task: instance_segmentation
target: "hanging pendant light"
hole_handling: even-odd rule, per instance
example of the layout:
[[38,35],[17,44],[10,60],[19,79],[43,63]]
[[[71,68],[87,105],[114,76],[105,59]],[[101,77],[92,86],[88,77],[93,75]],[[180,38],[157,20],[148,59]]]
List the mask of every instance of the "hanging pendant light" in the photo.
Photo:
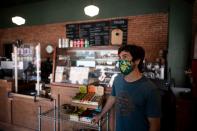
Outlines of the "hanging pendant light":
[[25,24],[25,19],[19,16],[14,16],[16,17],[12,17],[12,22],[16,24],[17,25],[21,25]]
[[87,16],[93,17],[99,14],[99,8],[97,6],[93,5],[89,5],[85,7],[84,10],[84,11]]

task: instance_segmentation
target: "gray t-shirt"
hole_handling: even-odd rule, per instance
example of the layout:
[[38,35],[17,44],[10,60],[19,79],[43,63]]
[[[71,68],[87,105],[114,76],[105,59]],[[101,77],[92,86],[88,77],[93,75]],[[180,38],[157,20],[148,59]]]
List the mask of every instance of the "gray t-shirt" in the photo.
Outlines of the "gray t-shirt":
[[112,88],[112,93],[111,95],[116,97],[116,104],[115,102],[116,108],[116,131],[147,131],[149,130],[148,117],[160,117],[161,113],[161,99],[160,95],[159,90],[151,81],[144,77],[136,81],[132,82],[128,82],[124,80],[124,76],[121,74],[115,78]]

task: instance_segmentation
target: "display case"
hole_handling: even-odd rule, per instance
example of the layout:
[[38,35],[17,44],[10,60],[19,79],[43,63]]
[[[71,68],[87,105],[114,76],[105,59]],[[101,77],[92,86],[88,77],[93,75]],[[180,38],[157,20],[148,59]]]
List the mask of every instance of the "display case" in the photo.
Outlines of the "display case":
[[[111,93],[111,89],[114,77],[120,72],[117,65],[118,57],[118,50],[119,46],[91,46],[93,47],[82,48],[84,47],[60,48],[55,48],[54,52],[53,63],[53,69],[51,86],[52,92],[52,96],[59,101],[58,108],[54,108],[54,109],[48,112],[41,113],[40,118],[51,118],[48,120],[54,120],[54,129],[56,129],[56,123],[58,128],[62,128],[61,125],[68,126],[66,129],[68,130],[74,127],[80,127],[80,129],[85,129],[83,128],[89,129],[102,130],[100,129],[107,130],[109,129],[109,125],[109,120],[107,120],[108,122],[102,121],[98,122],[101,123],[96,125],[89,123],[85,123],[80,121],[69,121],[68,114],[63,113],[61,109],[61,105],[67,104],[71,104],[73,106],[77,107],[81,107],[94,110],[101,109],[104,104],[107,98],[107,94]],[[89,93],[85,94],[83,98],[80,96],[79,91],[80,92],[77,88],[84,86],[88,87],[92,85],[98,87],[95,91],[101,91],[103,95],[100,100],[94,100],[93,96],[90,101],[89,97],[93,94]],[[53,95],[55,92],[59,95]],[[108,115],[104,118],[108,119]],[[107,125],[106,129],[104,125]],[[92,90],[87,92],[92,92]]]
[[[23,44],[19,47],[17,47],[17,60],[19,63],[22,62],[25,64],[24,68],[21,68],[24,70],[19,70],[18,73],[18,79],[21,79],[27,81],[36,81],[36,63],[35,65],[36,55],[35,46],[32,45],[34,44]],[[13,61],[14,59],[15,55],[14,53],[13,56]]]
[[117,66],[118,56],[118,46],[92,46],[94,47],[82,48],[56,48],[56,50],[54,54],[53,69],[53,83],[58,84],[68,83],[75,84],[87,85],[93,83],[97,83],[104,86],[105,87],[111,87],[113,79],[119,72],[119,70]]
[[13,71],[15,66],[15,62],[17,59],[18,69],[18,80],[30,80],[34,77],[32,77],[33,72],[30,73],[32,73],[30,77],[30,74],[28,75],[27,71],[30,65],[33,66],[34,63],[33,62],[35,58],[35,50],[33,45],[31,44],[23,44],[19,46],[13,46],[13,48],[16,47],[16,56],[15,58],[15,53],[13,50],[12,56],[12,60],[10,61],[1,61],[0,65],[4,72],[6,72],[6,76],[13,77],[14,77],[14,71]]
[[[40,74],[41,59],[40,52],[40,43],[36,44],[32,44],[34,43],[30,44],[17,44],[13,46],[13,51],[12,55],[13,63],[14,74],[15,84],[15,88],[14,92],[16,93],[20,93],[28,95],[35,94],[40,95],[40,79],[41,81]],[[31,86],[27,85],[27,83],[32,83]],[[24,63],[20,65],[20,63]]]

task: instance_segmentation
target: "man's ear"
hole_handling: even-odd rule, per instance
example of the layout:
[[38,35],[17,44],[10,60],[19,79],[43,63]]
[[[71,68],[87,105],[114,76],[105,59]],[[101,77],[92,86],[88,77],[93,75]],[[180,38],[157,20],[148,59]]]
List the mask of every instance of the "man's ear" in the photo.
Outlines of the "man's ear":
[[136,59],[134,63],[137,65],[139,65],[140,61],[140,59],[137,59],[137,61]]

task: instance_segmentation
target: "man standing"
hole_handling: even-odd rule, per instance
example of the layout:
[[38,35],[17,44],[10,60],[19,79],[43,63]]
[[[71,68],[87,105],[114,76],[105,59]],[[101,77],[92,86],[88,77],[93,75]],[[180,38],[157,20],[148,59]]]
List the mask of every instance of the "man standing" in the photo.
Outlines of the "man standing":
[[93,122],[97,122],[103,117],[105,113],[111,109],[114,104],[116,108],[116,131],[160,131],[160,119],[161,109],[160,96],[158,88],[149,80],[142,75],[143,62],[145,54],[145,52],[143,48],[139,46],[133,45],[124,45],[118,49],[119,60],[119,66],[121,74],[116,77],[113,84],[111,96],[109,96],[108,100],[101,113],[93,118]]

